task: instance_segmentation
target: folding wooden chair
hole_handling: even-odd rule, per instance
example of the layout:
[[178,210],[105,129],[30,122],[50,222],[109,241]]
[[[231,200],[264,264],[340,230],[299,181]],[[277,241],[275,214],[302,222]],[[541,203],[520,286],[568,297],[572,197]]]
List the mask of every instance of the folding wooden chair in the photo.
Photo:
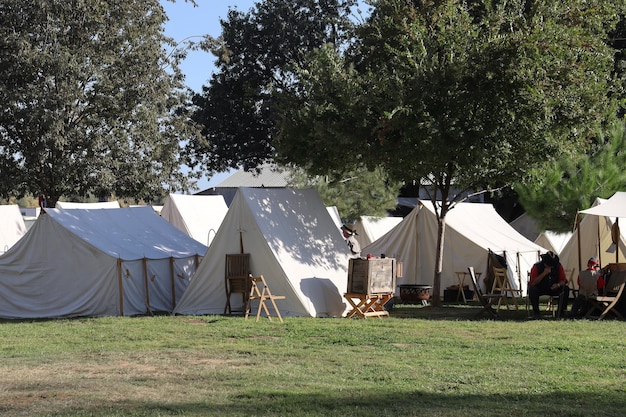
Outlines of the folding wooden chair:
[[477,314],[477,316],[484,312],[488,312],[495,318],[499,318],[498,311],[493,309],[493,303],[497,301],[499,302],[502,298],[506,296],[504,293],[493,293],[483,294],[483,293],[477,281],[475,272],[473,267],[468,267],[468,271],[471,278],[472,283],[474,290],[475,295],[483,307]]
[[516,311],[518,309],[518,305],[516,295],[518,292],[521,296],[522,290],[520,289],[514,289],[511,284],[509,280],[506,268],[493,267],[494,280],[491,292],[492,294],[502,293],[503,297],[499,298],[497,309],[498,311],[503,300],[509,310],[509,304],[507,294],[511,294]]
[[605,295],[601,296],[591,297],[589,299],[591,306],[586,317],[591,318],[595,318],[595,317],[590,314],[596,310],[600,310],[601,314],[596,319],[601,320],[610,312],[621,320],[625,319],[620,312],[615,307],[623,296],[626,283],[626,270],[617,270],[610,273],[607,285],[605,287]]
[[248,317],[252,306],[252,302],[258,300],[258,307],[256,317],[256,322],[258,322],[260,317],[261,311],[263,310],[270,321],[272,320],[266,301],[270,301],[276,314],[282,324],[283,320],[275,301],[276,300],[282,300],[287,297],[283,296],[273,295],[270,290],[263,276],[253,277],[250,273],[249,278],[251,286],[247,302],[247,305],[245,315],[246,321]]
[[[247,303],[247,298],[250,291],[250,283],[248,277],[250,273],[249,266],[249,261],[250,255],[246,253],[242,254],[226,254],[225,279],[226,301],[224,312],[224,314],[231,314],[234,312],[244,313],[244,309]],[[231,295],[234,293],[240,293],[242,296],[242,301],[241,308],[237,310],[233,310],[231,304]]]

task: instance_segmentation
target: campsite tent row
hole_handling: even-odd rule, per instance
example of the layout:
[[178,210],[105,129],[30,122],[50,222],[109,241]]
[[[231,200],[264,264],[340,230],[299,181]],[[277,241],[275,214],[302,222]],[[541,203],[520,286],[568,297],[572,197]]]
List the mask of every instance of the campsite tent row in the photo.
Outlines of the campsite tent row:
[[[520,289],[526,292],[528,272],[545,249],[524,237],[510,226],[495,210],[491,204],[477,203],[458,203],[447,214],[446,218],[441,285],[442,290],[449,286],[458,285],[456,272],[465,272],[469,266],[473,266],[477,272],[481,272],[483,278],[487,276],[489,250],[506,258],[509,279],[513,288]],[[361,250],[365,253],[378,254],[394,257],[403,262],[404,278],[398,284],[414,284],[431,285],[434,276],[437,241],[438,223],[433,204],[429,201],[422,201],[399,224],[381,238]]]
[[[348,307],[342,295],[347,288],[348,247],[316,190],[268,189],[240,188],[208,249],[160,218],[148,207],[138,217],[119,214],[124,220],[105,217],[142,209],[84,210],[85,216],[74,210],[49,210],[13,250],[0,258],[0,317],[60,317],[82,315],[118,315],[144,314],[151,311],[172,311],[177,314],[222,314],[225,306],[225,254],[250,253],[250,273],[265,277],[273,293],[287,296],[280,303],[281,312],[289,316],[342,316]],[[486,272],[489,249],[506,256],[510,277],[523,277],[545,249],[517,234],[488,204],[460,203],[448,215],[442,287],[457,284],[455,273],[473,265],[478,271]],[[434,275],[437,220],[431,203],[424,202],[381,238],[364,248],[362,252],[394,256],[404,263],[404,277],[398,284],[430,284]],[[139,217],[161,223],[141,224]],[[169,292],[173,281],[177,286]]]

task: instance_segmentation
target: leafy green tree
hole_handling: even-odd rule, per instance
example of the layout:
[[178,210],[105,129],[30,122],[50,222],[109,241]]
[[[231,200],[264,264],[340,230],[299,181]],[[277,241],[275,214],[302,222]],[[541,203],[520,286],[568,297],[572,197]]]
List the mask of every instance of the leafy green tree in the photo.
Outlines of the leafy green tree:
[[298,188],[315,187],[326,205],[336,207],[343,220],[347,222],[352,222],[358,219],[363,215],[379,216],[383,217],[387,215],[387,211],[397,207],[397,197],[402,186],[401,182],[390,180],[383,168],[379,167],[369,171],[366,167],[362,166],[348,172],[341,172],[339,176],[328,175],[312,177],[307,174],[306,170],[298,169],[292,170],[290,185]]
[[272,140],[276,133],[276,110],[273,96],[275,92],[293,87],[296,80],[292,67],[303,63],[306,53],[327,43],[332,43],[337,48],[341,47],[350,31],[353,22],[349,19],[354,0],[267,0],[256,3],[254,8],[246,13],[231,8],[226,19],[221,22],[222,28],[221,40],[225,48],[216,50],[218,71],[214,73],[208,86],[203,88],[203,93],[194,96],[193,102],[197,107],[193,119],[202,126],[202,135],[190,142],[187,150],[191,156],[190,166],[201,165],[210,171],[224,171],[231,168],[253,169],[272,158],[274,154]]
[[561,159],[555,164],[533,169],[529,180],[514,187],[520,201],[529,215],[537,221],[541,229],[562,232],[573,230],[577,211],[589,208],[597,197],[608,198],[618,191],[623,190],[626,183],[626,127],[622,120],[613,124],[607,132],[598,135],[597,143],[587,155],[582,155],[575,159]]
[[163,194],[164,188],[185,189],[189,182],[180,169],[182,146],[178,143],[194,133],[185,111],[184,79],[177,66],[181,53],[172,53],[163,47],[174,43],[163,35],[164,12],[158,0],[130,0],[123,3],[99,0],[5,0],[0,5],[3,23],[0,27],[0,161],[0,196],[45,193],[52,205],[60,196],[107,195],[141,198],[151,201]]
[[345,167],[345,161],[335,149],[351,149],[354,159],[369,166],[382,166],[397,180],[425,179],[431,183],[431,195],[442,198],[437,213],[439,224],[433,292],[439,295],[447,214],[468,190],[487,190],[527,177],[532,168],[543,162],[571,158],[589,147],[594,130],[617,111],[613,50],[604,43],[607,31],[614,27],[624,6],[620,1],[608,1],[592,5],[584,1],[429,1],[377,0],[369,21],[358,28],[355,46],[342,55],[333,47],[315,51],[300,72],[302,87],[297,94],[285,94],[282,101],[281,130],[276,146],[283,159],[309,168],[314,175]]

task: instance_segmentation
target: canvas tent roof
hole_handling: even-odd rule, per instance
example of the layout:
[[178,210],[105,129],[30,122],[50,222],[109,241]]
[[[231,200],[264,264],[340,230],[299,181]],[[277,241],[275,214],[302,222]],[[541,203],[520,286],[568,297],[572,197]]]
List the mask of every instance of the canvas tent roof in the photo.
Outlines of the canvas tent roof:
[[[616,261],[616,257],[623,263],[626,259],[626,239],[624,231],[620,231],[620,240],[617,249],[612,244],[611,229],[617,218],[626,218],[626,193],[618,192],[608,200],[597,198],[592,207],[579,212],[583,215],[577,230],[575,230],[567,244],[561,252],[560,257],[561,262],[565,268],[575,268],[579,271],[586,268],[587,260],[592,257],[598,257],[602,266]],[[622,225],[626,223],[623,219]]]
[[[525,290],[527,282],[527,273],[545,249],[527,239],[511,227],[495,210],[491,204],[477,203],[459,203],[446,215],[446,226],[441,283],[442,290],[449,286],[458,285],[455,271],[467,271],[468,266],[474,266],[475,270],[486,276],[489,249],[500,255],[504,253],[507,261],[508,275],[514,288],[519,288],[521,278],[521,286]],[[383,254],[403,262],[404,277],[397,284],[416,284],[431,285],[434,277],[437,234],[437,221],[433,204],[429,201],[423,201],[406,216],[402,222],[376,241],[362,249],[362,253]]]
[[228,210],[227,206],[222,195],[192,195],[170,194],[166,200],[161,211],[161,216],[170,223],[199,242],[208,246],[215,236],[220,225]]
[[616,192],[612,197],[602,203],[588,209],[580,211],[580,213],[593,215],[597,216],[614,217],[621,217],[626,218],[626,192]]
[[535,220],[526,213],[524,213],[509,223],[512,227],[525,237],[532,241],[536,241],[540,233],[539,227],[537,221]]
[[183,292],[207,248],[178,230],[161,218],[149,207],[137,207],[105,210],[73,209],[48,209],[22,239],[7,253],[0,257],[0,318],[37,318],[144,314],[153,311],[171,311]]
[[0,254],[1,254],[7,251],[26,234],[27,230],[24,220],[18,205],[0,205]]
[[339,232],[341,230],[342,222],[340,215],[336,206],[326,206],[327,210],[329,214],[333,220]]
[[357,232],[356,238],[362,248],[370,244],[381,237],[400,223],[404,219],[401,217],[385,217],[365,216],[361,216],[361,218],[357,221],[355,225]]
[[120,208],[119,202],[117,201],[101,202],[87,203],[71,202],[57,201],[55,208],[59,209],[99,209]]
[[558,255],[560,254],[567,244],[572,235],[571,232],[564,233],[560,233],[549,231],[544,231],[539,234],[535,240],[535,243],[547,249],[552,251]]
[[215,186],[215,188],[228,188],[251,187],[255,187],[272,188],[277,187],[282,188],[287,186],[288,182],[289,173],[283,169],[274,164],[264,164],[259,167],[259,171],[246,171],[243,169],[238,170]]
[[[240,188],[212,244],[175,311],[180,314],[222,314],[226,303],[225,286],[225,254],[250,253],[250,268],[253,275],[264,275],[273,294],[286,296],[285,300],[278,301],[281,314],[289,316],[341,316],[348,308],[341,295],[347,290],[347,274],[349,251],[316,190]],[[232,297],[233,308],[241,307],[241,297]]]

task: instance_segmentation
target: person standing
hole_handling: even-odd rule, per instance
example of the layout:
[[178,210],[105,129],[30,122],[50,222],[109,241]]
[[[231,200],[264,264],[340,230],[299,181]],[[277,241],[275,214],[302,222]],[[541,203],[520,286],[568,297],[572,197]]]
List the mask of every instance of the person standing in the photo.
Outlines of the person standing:
[[533,309],[534,318],[540,318],[539,299],[541,295],[559,296],[559,304],[557,312],[557,317],[562,317],[567,308],[567,302],[569,295],[569,288],[567,285],[567,278],[564,269],[559,260],[558,256],[551,251],[541,255],[541,260],[533,265],[530,272],[530,280],[528,288],[528,296]]
[[346,240],[353,256],[359,258],[361,250],[360,245],[355,236],[358,235],[353,225],[343,224],[341,228],[343,235]]

